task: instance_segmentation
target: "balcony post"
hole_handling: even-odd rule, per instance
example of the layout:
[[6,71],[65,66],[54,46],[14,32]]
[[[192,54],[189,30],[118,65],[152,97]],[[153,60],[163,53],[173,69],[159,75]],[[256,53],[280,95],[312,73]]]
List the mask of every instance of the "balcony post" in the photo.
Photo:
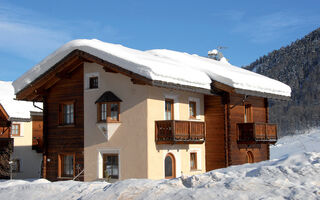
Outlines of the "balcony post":
[[188,124],[189,128],[188,130],[189,130],[188,136],[189,138],[188,137],[189,140],[192,139],[191,134],[191,122],[190,120]]
[[176,138],[176,128],[175,130],[176,126],[175,128],[176,123],[175,125],[175,120],[173,120],[171,121],[172,125],[171,134],[173,138],[174,141]]

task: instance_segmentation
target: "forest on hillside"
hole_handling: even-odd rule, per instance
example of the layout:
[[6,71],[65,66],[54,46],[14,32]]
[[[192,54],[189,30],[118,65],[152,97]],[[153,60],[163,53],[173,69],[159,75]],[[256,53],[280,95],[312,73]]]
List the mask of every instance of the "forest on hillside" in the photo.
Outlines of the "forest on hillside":
[[279,132],[279,136],[281,136],[298,133],[306,129],[320,126],[320,27],[318,29],[310,33],[303,38],[298,40],[287,46],[273,51],[267,55],[261,57],[251,64],[245,67],[247,69],[280,81],[289,85],[292,90],[292,101],[269,100],[270,112],[270,122],[278,124]]

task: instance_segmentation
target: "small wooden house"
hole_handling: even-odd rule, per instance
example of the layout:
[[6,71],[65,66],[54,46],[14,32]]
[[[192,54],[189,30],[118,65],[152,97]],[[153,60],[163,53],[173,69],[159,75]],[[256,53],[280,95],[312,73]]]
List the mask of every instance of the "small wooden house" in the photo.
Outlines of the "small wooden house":
[[268,98],[283,99],[290,99],[291,87],[277,81],[228,64],[195,55],[167,50],[159,50],[141,51],[95,40],[74,40],[63,46],[27,72],[13,83],[17,99],[38,102],[43,102],[44,123],[43,176],[50,180],[62,180],[75,179],[89,181],[98,179],[119,180],[130,178],[145,178],[156,179],[177,177],[183,174],[190,175],[239,164],[263,161],[269,159],[269,145],[277,141],[277,125],[269,123],[268,110]]

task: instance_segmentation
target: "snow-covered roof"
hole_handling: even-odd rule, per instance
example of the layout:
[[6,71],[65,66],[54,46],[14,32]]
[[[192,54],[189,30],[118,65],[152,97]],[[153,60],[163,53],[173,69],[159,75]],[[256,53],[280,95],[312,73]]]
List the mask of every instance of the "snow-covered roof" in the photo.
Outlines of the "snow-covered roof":
[[[12,82],[0,81],[0,103],[4,108],[10,118],[18,118],[29,119],[30,117],[30,111],[39,112],[41,112],[41,110],[34,107],[32,102],[21,101],[15,100],[14,89],[12,85]],[[36,105],[41,107],[41,104],[37,103],[38,104]]]
[[211,90],[211,86],[212,80],[216,81],[236,89],[246,90],[289,97],[291,94],[291,88],[287,85],[275,80],[244,69],[232,65],[227,62],[222,62],[192,54],[163,49],[152,50],[144,51],[128,48],[118,44],[107,43],[94,39],[90,40],[84,39],[79,39],[68,42],[32,68],[15,81],[13,83],[16,94],[36,79],[47,71],[72,51],[77,49],[119,66],[125,69],[138,74],[154,81],[158,81]]

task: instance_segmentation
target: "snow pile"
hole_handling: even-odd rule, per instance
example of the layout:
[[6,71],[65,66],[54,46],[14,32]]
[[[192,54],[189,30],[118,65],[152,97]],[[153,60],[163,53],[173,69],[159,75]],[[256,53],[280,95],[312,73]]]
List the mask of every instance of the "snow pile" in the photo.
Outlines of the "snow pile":
[[[24,101],[13,100],[15,99],[14,89],[11,82],[0,81],[0,104],[3,106],[10,118],[30,118],[30,111],[40,112],[42,111],[38,109],[33,106],[33,103]],[[42,105],[38,104],[36,105],[40,106]]]
[[[278,144],[271,151],[272,157],[278,156],[281,158],[253,164],[247,164],[225,168],[198,175],[187,177],[181,177],[170,180],[156,180],[132,179],[121,181],[111,184],[104,182],[87,182],[85,183],[73,181],[55,182],[51,183],[42,179],[34,181],[22,181],[20,180],[0,182],[0,195],[2,199],[44,199],[48,200],[55,199],[80,199],[84,200],[89,199],[95,200],[104,199],[161,199],[165,200],[170,199],[184,200],[193,199],[320,199],[320,158],[319,147],[320,131],[318,130],[306,135],[302,135],[280,139]],[[297,147],[296,140],[300,140],[306,146],[315,145],[310,149],[318,152],[305,152],[305,147]],[[284,149],[288,150],[288,154],[281,153]]]
[[78,49],[93,55],[99,58],[117,65],[123,68],[155,81],[159,81],[206,89],[210,90],[211,79],[235,88],[290,97],[291,93],[291,88],[283,83],[249,71],[231,65],[225,62],[221,62],[196,55],[169,50],[156,50],[142,51],[129,48],[116,44],[106,43],[95,39],[91,40],[82,39],[69,42],[61,47],[23,75],[13,83],[16,94],[30,83],[47,71],[63,58],[74,50]]
[[320,152],[320,128],[315,128],[305,132],[305,134],[289,136],[286,136],[282,138],[274,145],[270,146],[270,158],[273,159],[286,157],[290,155],[293,155],[298,153],[307,152]]

